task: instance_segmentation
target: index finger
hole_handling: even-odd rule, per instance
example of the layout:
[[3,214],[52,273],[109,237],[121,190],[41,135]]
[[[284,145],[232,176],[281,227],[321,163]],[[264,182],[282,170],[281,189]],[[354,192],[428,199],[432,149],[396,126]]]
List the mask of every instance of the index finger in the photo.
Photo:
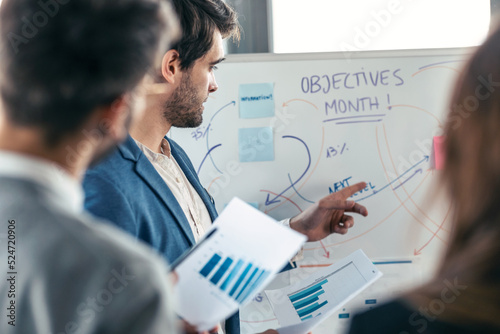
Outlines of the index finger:
[[340,194],[343,198],[348,198],[350,197],[359,191],[365,189],[367,184],[364,182],[360,182],[345,188],[344,188],[336,193]]

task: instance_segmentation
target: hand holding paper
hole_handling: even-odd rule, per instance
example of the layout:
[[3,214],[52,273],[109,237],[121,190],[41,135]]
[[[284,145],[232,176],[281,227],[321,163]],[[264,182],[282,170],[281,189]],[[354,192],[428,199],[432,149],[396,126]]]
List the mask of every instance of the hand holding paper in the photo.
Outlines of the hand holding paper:
[[233,199],[214,223],[213,227],[207,232],[207,236],[196,245],[182,261],[175,266],[175,270],[179,277],[179,281],[175,288],[178,304],[178,314],[184,319],[202,331],[211,328],[237,311],[240,305],[252,299],[254,295],[267,285],[272,279],[296,253],[305,241],[306,237],[279,224],[273,219],[249,205],[238,199]]

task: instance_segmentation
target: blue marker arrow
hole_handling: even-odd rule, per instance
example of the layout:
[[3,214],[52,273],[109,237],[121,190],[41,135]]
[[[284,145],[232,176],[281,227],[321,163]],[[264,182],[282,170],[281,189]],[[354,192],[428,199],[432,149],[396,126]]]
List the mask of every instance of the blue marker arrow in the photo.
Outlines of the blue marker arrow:
[[216,115],[227,107],[231,105],[231,103],[234,107],[236,103],[235,101],[231,101],[231,102],[225,105],[218,110],[211,118],[206,130],[207,133],[206,136],[207,149],[208,153],[207,153],[211,160],[213,165],[216,169],[218,171],[222,174],[224,173],[220,170],[218,168],[213,160],[211,153],[211,151],[209,148],[209,130],[211,126],[212,122]]
[[309,169],[311,164],[311,157],[310,152],[306,143],[301,139],[297,137],[293,136],[282,136],[282,138],[292,138],[300,141],[305,147],[307,151],[308,157],[308,164],[306,169],[300,177],[287,188],[278,195],[274,197],[274,198],[270,200],[270,194],[267,194],[267,197],[265,203],[266,206],[276,203],[279,203],[280,201],[278,198],[290,189],[302,179]]
[[421,168],[417,170],[414,173],[401,183],[392,190],[395,190],[401,187],[402,186],[411,179],[417,174],[419,173],[422,174],[422,170]]
[[293,189],[297,194],[300,197],[305,201],[306,201],[313,204],[316,203],[307,199],[298,192],[298,191],[295,187],[290,175],[290,173],[288,173],[288,177],[291,185],[292,185]]
[[211,153],[215,148],[222,146],[222,144],[217,144],[219,145],[216,145],[211,148],[210,149],[205,156],[202,161],[197,171],[197,175],[199,175],[201,169],[206,159]]
[[[357,202],[358,202],[365,199],[375,195],[393,184],[393,183],[397,181],[411,170],[413,169],[420,164],[426,161],[429,161],[429,156],[425,155],[423,159],[411,167],[397,178],[388,184],[381,188],[377,190],[378,189],[373,190],[373,192],[372,194],[357,200]],[[414,176],[413,174],[412,177]]]

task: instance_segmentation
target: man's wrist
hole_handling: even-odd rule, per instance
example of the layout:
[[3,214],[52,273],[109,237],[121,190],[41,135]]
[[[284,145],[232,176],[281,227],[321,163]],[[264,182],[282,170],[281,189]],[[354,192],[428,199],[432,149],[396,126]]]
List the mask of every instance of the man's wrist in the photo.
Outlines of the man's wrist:
[[289,227],[295,231],[301,233],[305,235],[307,235],[304,230],[300,228],[301,224],[300,223],[300,218],[297,217],[299,216],[295,216],[288,219],[288,227]]

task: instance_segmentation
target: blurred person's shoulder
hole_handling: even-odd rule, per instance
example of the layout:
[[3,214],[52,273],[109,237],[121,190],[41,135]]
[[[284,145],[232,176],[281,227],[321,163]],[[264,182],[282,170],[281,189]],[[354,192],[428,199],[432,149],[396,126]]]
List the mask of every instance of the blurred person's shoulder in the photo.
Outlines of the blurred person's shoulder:
[[[149,333],[148,328],[174,327],[175,321],[172,317],[172,295],[166,263],[148,247],[120,230],[95,218],[84,212],[76,213],[59,206],[48,200],[43,188],[33,182],[4,178],[0,190],[0,214],[15,225],[13,251],[16,259],[15,270],[16,301],[18,309],[18,318],[31,319],[19,325],[26,331],[39,332],[48,321],[56,328],[63,328],[66,324],[75,322],[92,332],[97,328],[106,328],[106,332],[113,333],[125,330],[122,326],[132,320],[139,322],[148,319],[142,332]],[[6,299],[8,287],[0,284],[0,299]],[[46,312],[42,312],[27,305],[44,305]],[[136,333],[131,328],[129,333]]]
[[398,298],[379,305],[372,309],[355,314],[352,319],[349,334],[373,333],[396,334],[440,334],[444,333],[465,334],[489,334],[498,333],[498,329],[484,328],[480,328],[476,326],[467,326],[439,320],[432,312],[429,308],[414,309],[411,304],[402,298]]

